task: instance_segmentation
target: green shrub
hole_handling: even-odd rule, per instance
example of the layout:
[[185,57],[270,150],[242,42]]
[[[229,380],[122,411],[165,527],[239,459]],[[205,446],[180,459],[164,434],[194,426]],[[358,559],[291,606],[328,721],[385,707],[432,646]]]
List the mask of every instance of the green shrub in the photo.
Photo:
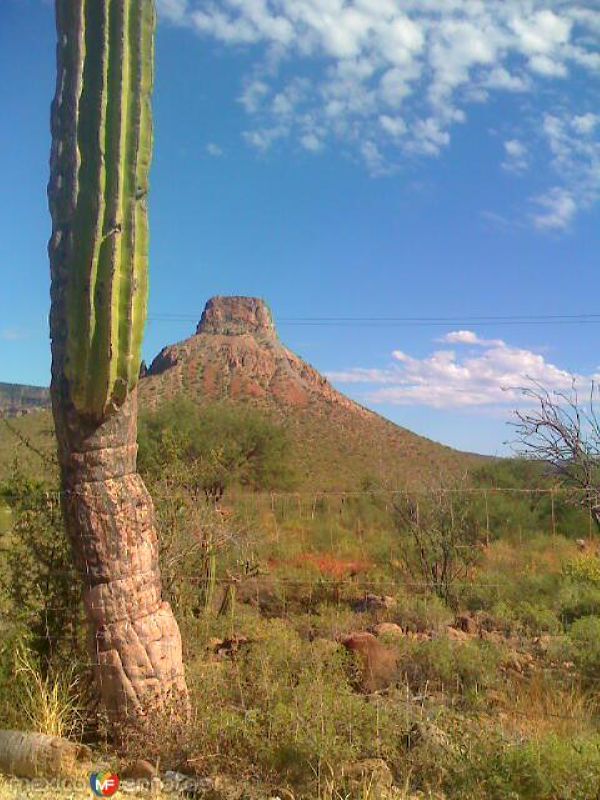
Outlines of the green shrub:
[[410,595],[402,592],[396,596],[397,604],[390,619],[406,630],[412,632],[427,632],[432,631],[437,632],[442,631],[454,621],[454,614],[443,601],[436,594]]
[[589,678],[596,679],[600,678],[600,616],[586,616],[575,621],[568,632],[571,648],[570,654],[577,667]]
[[492,627],[507,634],[524,634],[530,636],[538,636],[546,633],[557,634],[561,632],[562,628],[561,622],[554,611],[543,604],[527,601],[523,601],[513,604],[502,601],[495,604],[489,612],[492,622]]
[[[471,612],[486,611],[511,624],[499,626],[509,631],[513,622],[520,620],[526,623],[524,627],[534,630],[538,624],[530,618],[546,614],[543,610],[547,610],[549,620],[551,614],[557,614],[560,607],[557,597],[564,582],[560,575],[545,572],[539,573],[527,573],[512,571],[507,566],[506,570],[497,569],[487,572],[481,572],[473,584],[464,588],[461,597],[461,604]],[[528,617],[533,624],[527,624]],[[547,623],[541,625],[542,630]]]
[[207,669],[202,661],[188,666],[188,673],[194,705],[200,711],[191,729],[190,752],[200,766],[207,753],[206,767],[260,770],[264,774],[299,784],[310,784],[313,775],[326,766],[337,767],[345,762],[370,757],[397,758],[407,733],[406,716],[397,704],[389,704],[354,693],[351,685],[351,662],[343,648],[334,642],[320,639],[308,643],[281,620],[257,621],[252,641],[233,661],[223,662]]
[[142,474],[152,477],[162,476],[167,470],[178,484],[198,495],[203,494],[214,500],[219,500],[227,488],[236,484],[252,489],[290,489],[294,483],[290,445],[285,430],[256,409],[239,407],[229,404],[215,404],[201,407],[189,400],[181,398],[162,406],[155,412],[142,415],[139,427],[139,467]]
[[454,642],[443,636],[431,640],[420,642],[407,641],[401,644],[401,669],[414,691],[421,691],[427,687],[462,694],[478,691],[493,686],[497,681],[500,652],[491,643],[478,641]]
[[402,559],[410,576],[453,607],[457,609],[462,587],[481,560],[481,545],[483,541],[481,519],[474,505],[472,496],[462,484],[436,487],[415,497],[400,495],[394,500],[394,517]]
[[435,726],[427,728],[409,753],[403,768],[412,774],[415,788],[441,792],[447,800],[558,800],[591,800],[598,797],[600,789],[600,737],[596,735],[565,740],[554,735],[542,736],[530,740],[507,735],[488,721],[480,721],[443,713],[437,720]]
[[44,674],[52,662],[82,656],[85,652],[80,582],[74,566],[71,549],[65,532],[58,493],[45,483],[28,479],[20,474],[16,474],[3,486],[3,494],[11,509],[13,523],[10,531],[0,537],[0,554],[3,560],[0,575],[0,589],[7,604],[6,616],[15,630],[27,631],[29,646],[36,656]]
[[484,752],[489,761],[487,768],[481,765],[489,774],[482,777],[489,800],[511,800],[515,798],[522,800],[586,800],[597,796],[600,788],[600,739],[567,741],[552,736],[540,741],[532,741],[501,747],[491,752],[485,747]]
[[578,619],[586,617],[591,615],[600,616],[600,588],[587,583],[579,583],[567,582],[560,590],[558,599],[559,603],[560,615],[565,624],[569,624]]
[[600,587],[600,557],[593,555],[581,555],[565,563],[563,570],[564,575],[572,582],[584,583],[596,587]]

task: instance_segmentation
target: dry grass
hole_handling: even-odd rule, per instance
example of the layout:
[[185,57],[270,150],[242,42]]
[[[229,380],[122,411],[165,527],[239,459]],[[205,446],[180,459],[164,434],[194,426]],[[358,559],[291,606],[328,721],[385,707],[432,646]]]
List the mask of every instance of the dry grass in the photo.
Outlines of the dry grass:
[[594,707],[591,697],[577,686],[564,687],[542,673],[534,673],[531,677],[516,679],[503,695],[500,703],[502,727],[508,732],[522,735],[535,739],[553,734],[567,739],[595,732]]
[[31,730],[49,735],[74,739],[78,738],[82,727],[82,719],[77,698],[79,679],[69,667],[62,670],[60,676],[47,675],[43,676],[30,654],[24,649],[19,649],[16,654],[17,703],[20,716],[25,720]]
[[578,553],[576,543],[561,536],[553,537],[550,541],[546,535],[538,537],[539,541],[529,541],[521,546],[515,546],[515,542],[504,539],[494,542],[486,549],[483,570],[510,574],[547,575],[560,573],[565,562]]

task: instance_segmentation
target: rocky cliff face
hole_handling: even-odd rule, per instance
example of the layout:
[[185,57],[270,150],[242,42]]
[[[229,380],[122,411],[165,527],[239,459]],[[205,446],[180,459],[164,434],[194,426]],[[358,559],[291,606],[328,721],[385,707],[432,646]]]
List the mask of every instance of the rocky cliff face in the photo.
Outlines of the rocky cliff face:
[[251,297],[231,296],[219,296],[210,299],[206,305],[197,328],[197,334],[227,335],[225,336],[249,334],[273,340],[277,339],[275,327],[270,310],[263,300]]

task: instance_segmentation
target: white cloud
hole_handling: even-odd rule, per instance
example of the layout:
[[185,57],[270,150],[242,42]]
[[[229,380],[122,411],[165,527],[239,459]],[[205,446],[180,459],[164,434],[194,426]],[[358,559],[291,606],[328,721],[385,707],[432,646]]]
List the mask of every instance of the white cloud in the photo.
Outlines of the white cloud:
[[559,46],[569,42],[572,25],[572,21],[567,17],[558,15],[551,10],[546,8],[535,12],[528,17],[515,16],[511,23],[511,27],[517,35],[525,53],[534,54],[548,54],[554,52]]
[[454,409],[514,407],[522,401],[520,390],[531,378],[551,390],[569,390],[574,377],[568,372],[547,361],[544,356],[531,350],[511,346],[501,339],[483,339],[474,332],[463,330],[451,332],[442,337],[442,341],[455,344],[461,348],[461,353],[447,349],[437,350],[422,359],[414,358],[399,350],[393,352],[394,365],[385,369],[354,368],[340,372],[329,372],[328,378],[338,384],[364,384],[368,388],[363,397],[374,404],[412,405]]
[[381,115],[378,119],[383,130],[391,136],[395,138],[404,135],[408,129],[405,122],[401,117],[393,117],[386,115]]
[[212,157],[218,158],[224,155],[224,151],[220,146],[213,142],[209,142],[206,146],[206,153]]
[[538,196],[533,200],[540,209],[531,216],[536,227],[543,230],[564,230],[568,228],[572,221],[577,211],[577,205],[575,200],[569,192],[559,187],[554,187],[546,193]]
[[11,342],[18,341],[27,338],[26,332],[18,328],[7,328],[0,330],[0,340]]
[[531,83],[527,75],[514,74],[504,67],[500,66],[492,69],[482,81],[481,85],[486,88],[504,90],[514,92],[522,92],[527,91],[530,87]]
[[588,113],[579,116],[575,116],[572,121],[573,129],[579,134],[585,136],[592,134],[600,121],[600,116],[596,114],[588,112]]
[[[555,188],[577,200],[571,219],[595,202],[596,190],[590,185],[594,165],[590,163],[590,152],[574,146],[573,136],[592,139],[600,127],[591,107],[591,93],[571,93],[568,78],[578,70],[600,73],[600,55],[597,51],[600,15],[587,0],[483,0],[218,0],[158,0],[162,17],[230,47],[244,48],[251,64],[239,100],[253,122],[243,136],[250,145],[262,151],[289,137],[305,149],[317,152],[342,141],[345,151],[355,149],[373,175],[388,174],[402,161],[438,156],[450,146],[454,127],[466,121],[472,103],[492,102],[499,93],[528,96],[528,113],[522,116],[522,130],[510,134],[505,143],[503,167],[516,174],[533,167],[536,158],[550,174],[547,192],[539,192],[538,203],[557,202]],[[542,122],[551,102],[557,110],[553,115],[562,120],[570,113],[569,133],[572,168],[578,159],[589,179],[582,200],[580,191],[583,176],[574,176],[575,169],[563,170],[555,153],[550,161],[543,150],[554,146]],[[533,143],[528,152],[515,152],[525,139]],[[553,227],[539,222],[534,215],[533,222],[539,228]],[[545,95],[537,90],[551,85],[553,90]],[[563,217],[569,213],[563,204]]]
[[173,23],[178,24],[182,24],[186,22],[187,17],[189,10],[189,6],[187,0],[157,0],[157,7],[159,15]]
[[590,111],[579,115],[573,115],[563,112],[559,114],[546,114],[543,119],[542,134],[545,139],[550,155],[551,168],[561,182],[551,187],[546,191],[531,199],[539,210],[532,215],[533,222],[539,229],[554,230],[564,230],[569,227],[579,212],[590,208],[600,199],[600,139],[596,133],[600,117]]
[[256,79],[247,83],[239,99],[240,102],[248,113],[252,114],[258,112],[265,98],[269,93],[269,87],[264,81]]
[[244,139],[253,147],[260,151],[265,152],[269,150],[273,143],[279,139],[283,138],[287,135],[288,131],[285,125],[279,125],[269,129],[264,128],[260,130],[243,132]]
[[360,148],[360,152],[370,172],[374,175],[381,174],[385,174],[389,169],[382,154],[379,149],[377,144],[373,140],[368,140],[363,142]]
[[526,145],[518,139],[511,139],[504,142],[505,158],[502,164],[503,169],[510,172],[521,174],[527,170],[529,165],[528,158],[528,151]]
[[547,77],[562,78],[566,77],[568,73],[566,65],[560,61],[554,60],[549,56],[545,54],[537,54],[530,59],[529,63],[532,70],[540,75]]
[[439,121],[434,117],[430,117],[426,119],[417,121],[414,127],[415,138],[411,146],[411,151],[426,155],[438,155],[440,151],[450,143],[450,134],[440,126]]
[[323,146],[322,142],[317,135],[311,132],[309,132],[302,135],[300,139],[300,143],[304,149],[310,152],[317,152],[321,150]]
[[496,339],[485,339],[478,336],[475,332],[467,330],[460,330],[447,333],[438,340],[441,342],[455,344],[467,344],[481,346],[501,346],[504,344],[502,340]]

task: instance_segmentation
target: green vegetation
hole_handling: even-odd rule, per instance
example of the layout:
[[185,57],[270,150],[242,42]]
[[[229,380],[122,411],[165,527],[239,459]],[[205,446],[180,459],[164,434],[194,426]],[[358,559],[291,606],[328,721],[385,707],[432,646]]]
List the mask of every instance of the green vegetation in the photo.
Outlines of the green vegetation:
[[188,400],[180,399],[163,405],[158,411],[142,415],[139,428],[139,468],[141,473],[151,479],[168,472],[177,483],[188,489],[196,498],[203,493],[207,499],[220,500],[226,489],[235,486],[255,490],[283,490],[293,488],[294,478],[290,456],[290,444],[283,428],[275,424],[257,410],[251,408],[243,409],[232,405],[220,404],[200,408]]
[[469,493],[466,485],[455,484],[432,489],[422,496],[399,496],[394,502],[396,525],[403,542],[403,558],[409,573],[420,575],[428,588],[449,605],[456,607],[458,600],[458,585],[466,581],[480,560],[480,546],[484,541],[481,523],[478,518],[477,507]]
[[64,531],[59,492],[44,483],[26,478],[17,472],[2,488],[0,495],[11,510],[12,525],[0,536],[0,550],[2,567],[0,571],[0,589],[11,613],[11,637],[21,638],[36,657],[43,675],[53,666],[72,661],[74,655],[83,653],[79,583],[68,543]]
[[51,412],[43,410],[21,417],[8,419],[0,418],[0,481],[10,479],[16,468],[30,477],[52,482],[58,480],[58,469],[56,461],[56,440]]
[[[202,775],[223,775],[261,796],[285,789],[295,798],[388,798],[373,772],[361,782],[351,777],[353,765],[386,763],[401,798],[432,797],[450,800],[588,800],[600,792],[600,739],[597,692],[600,675],[600,571],[594,546],[582,553],[577,542],[588,520],[555,486],[554,505],[543,492],[524,495],[490,491],[491,487],[551,489],[553,484],[543,470],[516,462],[488,465],[463,485],[404,495],[401,502],[370,479],[358,495],[270,492],[279,480],[287,480],[285,434],[258,414],[240,414],[223,407],[198,412],[184,403],[143,419],[140,447],[146,478],[156,502],[165,592],[181,623],[193,715],[191,723],[158,727],[156,736],[129,737],[128,753]],[[2,649],[0,653],[0,718],[14,726],[51,725],[62,708],[100,752],[115,756],[99,729],[88,697],[89,675],[82,643],[81,611],[52,487],[18,473],[2,484],[2,499],[12,510],[12,526],[0,540],[8,558],[2,560]],[[414,558],[414,531],[399,510],[414,509],[418,500],[420,528],[437,547],[446,547],[439,531],[450,532],[454,558],[462,559],[446,594],[425,578],[421,561]],[[365,662],[341,645],[343,638],[356,631],[374,631],[386,657],[382,689],[373,694],[365,690]],[[237,471],[218,502],[207,502],[202,464],[218,447]],[[39,696],[44,719],[31,720],[31,698]],[[58,629],[72,632],[52,645]],[[24,652],[27,668],[14,657]],[[476,557],[460,555],[469,546]],[[475,488],[488,487],[487,499]]]

